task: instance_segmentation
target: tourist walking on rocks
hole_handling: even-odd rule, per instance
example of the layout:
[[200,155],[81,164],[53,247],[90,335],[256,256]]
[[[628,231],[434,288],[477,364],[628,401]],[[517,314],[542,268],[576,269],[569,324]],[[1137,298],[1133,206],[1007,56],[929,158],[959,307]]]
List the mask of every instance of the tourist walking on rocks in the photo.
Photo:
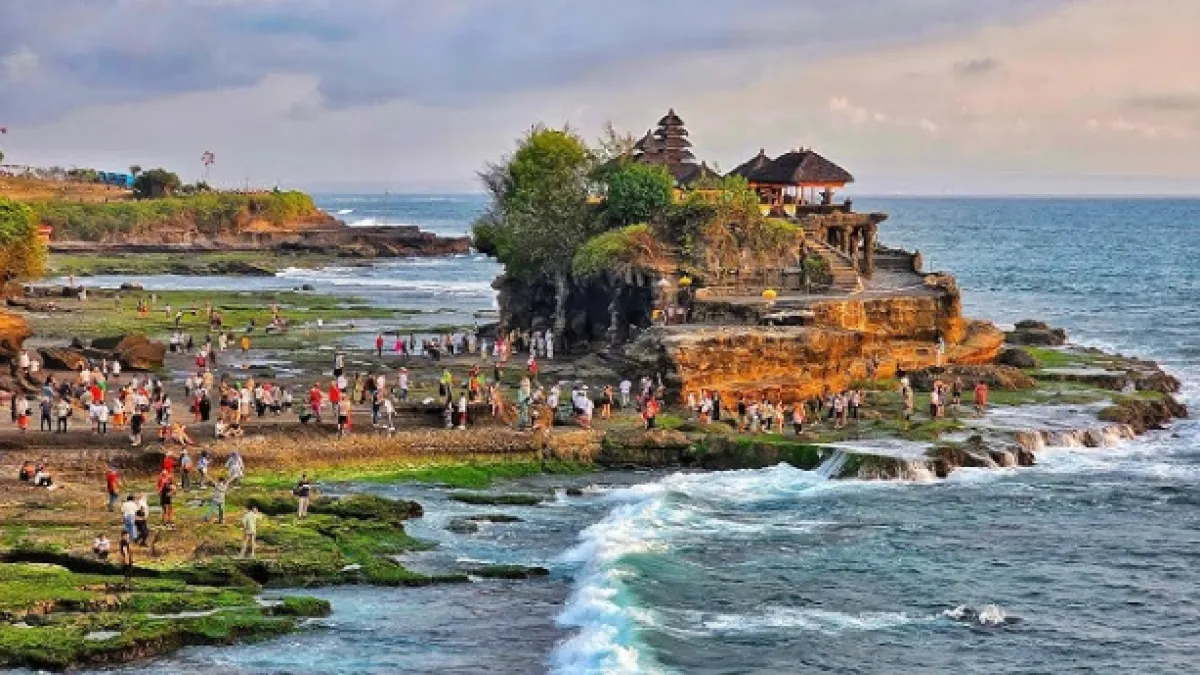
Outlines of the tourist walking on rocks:
[[981,416],[985,414],[988,403],[988,385],[981,380],[977,382],[974,391],[974,401],[977,414]]
[[133,494],[129,494],[126,500],[122,505],[121,511],[124,529],[131,537],[136,536],[136,529],[135,520],[138,509],[138,505]]
[[384,337],[382,333],[378,333],[375,340],[375,345],[377,357],[381,359],[384,345]]
[[203,489],[207,485],[208,477],[208,473],[210,465],[210,458],[207,450],[201,450],[201,451],[196,463],[196,467],[199,478],[199,488]]
[[385,422],[385,428],[390,432],[395,431],[395,406],[390,398],[385,397],[382,401],[381,405],[382,409],[382,415]]
[[319,383],[315,383],[309,392],[309,404],[312,416],[314,417],[317,424],[321,424],[321,419],[322,395]]
[[107,509],[110,513],[114,511],[119,497],[120,481],[119,475],[114,465],[110,461],[107,466],[105,479],[106,485],[107,505]]
[[399,402],[406,402],[408,397],[409,389],[409,375],[406,368],[402,367],[399,372],[398,380],[399,396]]
[[119,540],[119,558],[126,586],[130,583],[132,575],[133,565],[133,557],[131,543],[131,536],[129,531],[122,530]]
[[303,473],[296,487],[293,491],[298,500],[298,518],[304,518],[307,516],[312,490],[312,486],[308,479],[306,474]]
[[190,491],[191,485],[192,463],[192,459],[186,447],[184,447],[181,452],[179,460],[181,483],[182,490]]
[[656,429],[656,420],[659,410],[658,400],[651,396],[644,404],[643,417],[646,429],[651,430]]
[[202,517],[204,522],[208,522],[212,514],[216,513],[218,525],[224,523],[226,496],[229,484],[223,479],[218,479],[213,486],[213,490],[208,507]]
[[631,401],[632,382],[627,378],[622,380],[619,384],[620,402],[620,406],[622,410],[629,408]]
[[149,530],[148,519],[148,506],[144,505],[144,497],[138,501],[138,506],[135,515],[134,520],[136,536],[134,541],[139,545],[144,547],[148,545]]
[[164,482],[159,490],[160,502],[163,511],[162,518],[163,524],[167,527],[173,529],[175,525],[173,501],[175,496],[176,488],[173,474],[167,473]]
[[904,419],[906,422],[911,421],[915,408],[915,394],[913,389],[906,381],[902,380],[901,389],[901,395],[903,400],[904,410]]
[[227,459],[225,466],[227,473],[227,483],[230,485],[237,485],[245,475],[245,467],[243,459],[237,451],[233,451]]
[[68,433],[68,419],[72,412],[72,407],[70,402],[65,397],[60,399],[56,405],[55,410],[57,422],[56,429],[56,433]]
[[256,507],[251,506],[243,517],[242,524],[244,534],[242,548],[238,558],[245,558],[248,550],[249,556],[252,560],[255,556],[256,539],[258,522],[260,515]]
[[792,416],[792,422],[794,433],[798,436],[803,433],[803,428],[806,418],[806,406],[802,401],[798,400],[793,403]]
[[[49,432],[53,431],[53,414],[54,404],[52,400],[49,396],[43,396],[39,403],[40,417],[40,422],[39,427],[40,431]],[[27,406],[27,399],[25,403]]]
[[952,385],[952,395],[951,402],[953,412],[957,413],[960,408],[964,385],[961,377],[956,377]]
[[603,391],[601,402],[601,418],[606,421],[610,419],[614,402],[614,393],[612,385],[606,385]]
[[348,432],[350,425],[350,421],[351,405],[349,399],[343,398],[336,404],[337,426],[338,438],[344,437]]

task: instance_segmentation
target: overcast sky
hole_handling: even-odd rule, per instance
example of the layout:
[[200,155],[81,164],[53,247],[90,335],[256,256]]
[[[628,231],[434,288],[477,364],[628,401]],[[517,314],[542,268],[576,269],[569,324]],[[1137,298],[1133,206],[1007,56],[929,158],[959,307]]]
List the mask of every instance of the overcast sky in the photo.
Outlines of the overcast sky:
[[211,182],[325,189],[470,191],[478,168],[512,148],[514,138],[533,123],[569,124],[590,138],[610,119],[618,128],[641,134],[671,106],[687,121],[698,156],[727,170],[764,148],[771,154],[810,146],[855,173],[858,194],[1107,193],[1200,193],[1200,3],[1196,0],[570,0],[0,0],[0,124],[10,131],[0,141],[9,163],[107,168],[166,165],[192,181],[202,173],[201,152],[216,153]]

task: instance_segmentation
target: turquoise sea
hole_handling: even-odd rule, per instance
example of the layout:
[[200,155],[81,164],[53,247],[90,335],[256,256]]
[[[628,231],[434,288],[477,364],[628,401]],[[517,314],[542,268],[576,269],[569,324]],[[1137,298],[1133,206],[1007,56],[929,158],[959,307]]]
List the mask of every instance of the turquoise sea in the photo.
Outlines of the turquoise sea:
[[[332,601],[336,612],[308,632],[253,646],[191,649],[127,672],[220,673],[891,673],[1196,673],[1200,659],[1200,423],[1183,420],[1172,429],[1109,449],[1048,448],[1033,469],[961,470],[945,481],[882,482],[838,481],[786,467],[718,474],[605,474],[575,479],[529,478],[521,490],[582,483],[586,494],[534,508],[507,508],[524,522],[487,526],[475,534],[450,534],[444,526],[460,510],[437,487],[360,487],[421,500],[428,514],[412,531],[442,544],[414,566],[466,559],[544,565],[553,571],[544,582],[488,582],[423,589],[341,588],[316,592]],[[1184,400],[1200,412],[1200,200],[1114,199],[861,199],[856,208],[888,212],[882,241],[923,251],[928,267],[957,274],[968,314],[1006,324],[1032,316],[1066,327],[1077,342],[1160,360],[1185,382]],[[364,275],[335,269],[305,273],[318,283],[376,293],[390,303],[426,302],[430,308],[471,311],[489,307],[492,261],[468,258],[385,264]],[[322,196],[321,206],[349,222],[410,223],[447,233],[463,232],[483,202],[477,197]],[[1076,414],[1070,409],[1044,408],[1046,418]]]

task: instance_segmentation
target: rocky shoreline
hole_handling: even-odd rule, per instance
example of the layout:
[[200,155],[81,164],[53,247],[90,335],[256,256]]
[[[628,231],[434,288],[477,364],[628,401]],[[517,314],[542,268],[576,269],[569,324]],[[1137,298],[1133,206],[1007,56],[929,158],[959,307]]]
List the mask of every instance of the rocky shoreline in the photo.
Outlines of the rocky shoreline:
[[[557,428],[546,443],[532,433],[486,424],[463,432],[433,429],[435,416],[412,418],[412,428],[391,435],[370,431],[332,442],[329,427],[282,422],[253,426],[244,440],[204,442],[218,464],[236,449],[251,468],[251,478],[229,495],[229,514],[233,522],[251,505],[265,515],[259,560],[238,559],[239,529],[201,521],[205,492],[179,500],[180,529],[155,528],[149,547],[137,550],[131,584],[115,566],[95,560],[86,549],[92,533],[113,526],[97,485],[106,462],[113,462],[123,474],[125,490],[150,492],[162,453],[131,450],[119,437],[106,444],[91,436],[33,435],[1,439],[0,482],[15,498],[0,506],[0,521],[8,534],[0,544],[0,624],[0,665],[58,669],[143,659],[189,645],[261,639],[304,628],[304,618],[329,612],[328,604],[298,596],[266,607],[257,601],[263,589],[353,584],[411,586],[497,578],[537,580],[547,573],[542,567],[467,565],[417,573],[405,567],[404,556],[431,546],[408,535],[405,524],[425,513],[421,504],[354,493],[315,500],[309,518],[298,520],[290,488],[303,470],[321,486],[369,481],[434,483],[452,491],[446,499],[477,510],[446,525],[468,533],[485,522],[504,526],[503,505],[534,505],[575,494],[579,478],[564,478],[560,496],[490,489],[495,480],[539,473],[576,475],[616,468],[705,470],[754,469],[784,463],[840,480],[937,480],[965,467],[992,469],[1035,465],[1039,451],[1048,446],[1106,447],[1165,427],[1188,411],[1173,398],[1181,384],[1154,363],[1072,346],[1051,329],[1038,327],[1055,341],[1032,346],[1010,333],[1004,346],[986,342],[992,361],[933,366],[922,355],[906,373],[918,393],[917,410],[922,411],[935,380],[987,381],[994,405],[984,418],[965,408],[934,420],[921,413],[909,424],[902,420],[902,402],[892,370],[853,381],[865,394],[863,417],[843,429],[817,423],[801,434],[739,434],[725,421],[702,425],[689,411],[670,405],[659,418],[660,429],[646,432],[628,412],[593,430]],[[545,376],[565,380],[614,381],[627,360],[586,355],[546,363]],[[51,456],[63,488],[52,491],[35,490],[14,480],[18,460],[41,454]],[[443,364],[412,363],[415,395],[424,396]],[[302,366],[303,377],[319,377],[323,364]],[[29,331],[9,335],[7,343],[19,346]],[[472,361],[460,358],[443,363],[457,369]],[[121,344],[101,342],[100,346],[119,353]]]

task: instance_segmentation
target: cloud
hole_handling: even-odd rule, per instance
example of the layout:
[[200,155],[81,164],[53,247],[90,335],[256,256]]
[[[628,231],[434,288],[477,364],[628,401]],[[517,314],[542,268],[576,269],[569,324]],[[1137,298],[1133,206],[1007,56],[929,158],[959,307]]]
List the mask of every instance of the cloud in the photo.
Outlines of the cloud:
[[984,57],[982,58],[976,58],[956,63],[953,68],[954,72],[959,75],[972,77],[985,75],[997,70],[1002,63],[997,59],[992,57]]
[[633,79],[642,67],[687,54],[733,54],[779,47],[801,47],[806,54],[823,57],[888,42],[927,38],[1055,7],[1066,0],[916,0],[845,0],[835,5],[815,0],[744,0],[734,3],[711,0],[608,0],[604,2],[573,0],[346,0],[56,0],[52,2],[6,2],[0,27],[0,44],[37,44],[41,66],[25,91],[0,90],[0,109],[18,120],[42,119],[88,105],[146,100],[165,95],[246,86],[275,73],[316,75],[324,104],[336,109],[400,100],[439,105],[473,102],[496,96],[570,84],[616,68]]
[[11,53],[0,58],[0,75],[10,84],[17,84],[33,75],[37,69],[39,60],[37,54],[28,48],[23,46]]
[[1200,93],[1194,94],[1163,94],[1129,97],[1124,102],[1125,107],[1135,110],[1158,112],[1200,112]]

